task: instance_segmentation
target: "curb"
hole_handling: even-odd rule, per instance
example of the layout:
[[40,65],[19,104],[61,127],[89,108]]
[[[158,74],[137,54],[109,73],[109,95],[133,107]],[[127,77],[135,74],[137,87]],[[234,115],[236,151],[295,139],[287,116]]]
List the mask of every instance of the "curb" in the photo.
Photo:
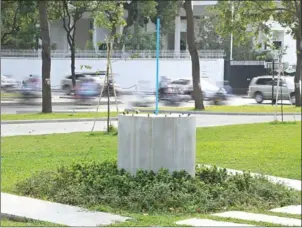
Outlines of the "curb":
[[[202,111],[187,111],[169,110],[160,110],[159,113],[172,113],[187,114],[206,115],[221,115],[240,116],[270,116],[276,114],[273,112],[269,112],[263,113],[265,112],[260,113],[256,113],[240,112],[235,112],[237,113],[231,112],[220,112]],[[155,111],[150,109],[149,110],[145,109],[144,110],[136,109],[125,109],[125,111],[133,112],[138,110],[139,112],[146,113],[152,113]],[[301,113],[283,113],[283,115],[301,115]],[[277,115],[281,115],[282,114],[278,112]]]
[[[91,122],[95,121],[95,118],[73,118],[75,119],[69,118],[71,119],[53,119],[29,120],[15,120],[1,121],[1,125],[4,124],[8,125],[9,124],[22,124],[39,123],[53,123],[70,122]],[[97,121],[107,121],[107,118],[97,118]],[[112,117],[114,118],[110,118],[110,121],[118,121],[118,118],[116,117]]]
[[[38,106],[42,105],[42,102],[35,102],[31,103],[23,102],[16,101],[18,102],[8,102],[2,103],[1,101],[1,106],[8,106],[21,105]],[[64,105],[73,105],[76,103],[73,101],[69,102],[52,102],[52,105],[57,105],[55,106]],[[102,101],[101,100],[100,105],[107,105],[107,101]],[[98,105],[98,102],[92,102],[92,103],[87,105],[87,106],[92,105]],[[110,101],[111,106],[112,105],[116,104],[115,101]],[[120,101],[117,101],[118,104],[124,104]],[[79,105],[81,105],[80,103]]]

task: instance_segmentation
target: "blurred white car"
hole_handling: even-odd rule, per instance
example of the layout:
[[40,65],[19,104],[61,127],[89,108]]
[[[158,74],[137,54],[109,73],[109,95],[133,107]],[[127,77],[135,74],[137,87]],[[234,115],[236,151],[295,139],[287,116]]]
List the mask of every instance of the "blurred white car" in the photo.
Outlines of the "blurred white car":
[[4,89],[11,89],[15,88],[19,86],[19,84],[16,80],[12,78],[7,76],[1,75],[1,88]]
[[127,101],[129,108],[138,107],[149,107],[156,103],[156,99],[154,95],[148,95],[147,93],[143,92],[136,92],[133,96],[129,97]]

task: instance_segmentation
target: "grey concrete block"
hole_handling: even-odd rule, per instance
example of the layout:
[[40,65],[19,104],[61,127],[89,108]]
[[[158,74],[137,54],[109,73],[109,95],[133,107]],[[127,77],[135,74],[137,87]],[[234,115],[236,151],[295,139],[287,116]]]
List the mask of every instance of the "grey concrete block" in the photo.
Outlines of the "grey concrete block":
[[152,170],[156,172],[161,168],[165,168],[172,172],[175,171],[185,170],[192,175],[195,175],[196,136],[196,119],[194,116],[180,115],[153,115],[139,114],[131,115],[119,115],[118,120],[118,167],[126,170],[133,174],[135,174],[138,169],[148,170]]

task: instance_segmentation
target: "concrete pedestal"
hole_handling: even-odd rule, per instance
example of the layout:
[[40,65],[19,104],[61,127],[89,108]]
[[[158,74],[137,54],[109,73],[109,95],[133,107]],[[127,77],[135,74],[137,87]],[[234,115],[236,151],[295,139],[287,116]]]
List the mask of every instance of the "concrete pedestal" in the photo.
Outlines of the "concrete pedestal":
[[138,169],[158,171],[159,169],[164,168],[168,169],[170,172],[184,170],[193,176],[195,175],[196,140],[196,120],[194,116],[180,115],[163,115],[131,114],[126,115],[118,115],[118,169],[124,169],[133,174],[135,174]]

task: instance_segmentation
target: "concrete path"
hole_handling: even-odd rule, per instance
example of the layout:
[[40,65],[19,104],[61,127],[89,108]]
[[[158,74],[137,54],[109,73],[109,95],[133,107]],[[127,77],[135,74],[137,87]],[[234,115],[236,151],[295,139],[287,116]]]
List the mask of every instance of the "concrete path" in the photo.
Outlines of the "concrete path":
[[288,214],[301,215],[302,209],[302,205],[290,205],[292,206],[280,207],[282,208],[277,208],[270,210],[271,212],[284,213]]
[[193,219],[189,219],[176,222],[176,225],[181,225],[188,226],[199,227],[201,226],[210,227],[208,226],[212,227],[212,226],[216,227],[229,226],[233,227],[234,226],[240,226],[238,227],[247,226],[254,226],[252,225],[244,224],[228,222],[221,221],[217,221],[208,219],[201,219],[191,218]]
[[56,203],[25,197],[13,195],[5,193],[1,193],[1,213],[11,216],[20,217],[37,220],[68,226],[75,226],[79,227],[84,226],[93,226],[108,225],[113,224],[117,222],[123,222],[131,218],[129,218],[120,216],[109,213],[98,212],[94,212],[90,211],[77,207]]
[[[276,225],[291,226],[301,226],[302,221],[298,219],[263,214],[259,214],[237,211],[230,211],[226,212],[213,214],[211,215],[222,218],[227,218],[238,219],[243,220],[251,222],[249,223],[258,222],[271,223]],[[221,221],[217,221],[213,219],[201,219],[194,218],[190,219],[183,220],[176,222],[176,225],[183,225],[196,227],[207,226],[205,227],[212,226],[254,226],[254,225],[230,222]],[[301,215],[301,205],[292,205],[284,207],[280,208],[276,208],[269,211],[275,212]]]
[[[267,175],[262,175],[265,177],[270,181],[274,183],[280,183],[288,187],[296,190],[301,191],[302,182],[299,180],[290,179],[286,178],[279,177]],[[227,173],[232,175],[239,174],[243,174],[243,171],[231,169],[226,168],[227,172]],[[252,177],[253,176],[261,176],[261,174],[255,173],[250,173]],[[210,167],[214,167],[210,165],[206,165],[198,164],[198,166],[202,166],[210,168]],[[218,167],[216,168],[221,169],[223,169],[224,168]]]
[[[11,124],[1,124],[1,135],[4,136],[27,135],[34,135],[45,134],[60,133],[83,132],[90,131],[92,126],[93,122],[89,121],[78,122],[78,121],[73,122],[67,121],[69,122],[49,123],[43,123]],[[273,116],[241,116],[211,115],[204,115],[200,116],[196,115],[196,121],[197,127],[210,127],[228,125],[241,124],[256,123],[269,122],[273,121]],[[100,121],[96,123],[95,131],[100,131],[105,130],[106,122]],[[293,121],[293,116],[285,116],[283,120]],[[301,121],[301,116],[296,115],[296,120]],[[117,122],[112,121],[113,125],[117,126]]]
[[[13,106],[20,105],[25,105],[25,104],[33,106],[41,106],[42,104],[42,100],[41,98],[33,99],[28,101],[24,101],[24,99],[18,98],[17,99],[7,100],[1,100],[1,106],[8,106],[15,105]],[[76,104],[76,99],[75,99],[71,96],[72,97],[67,97],[55,96],[53,97],[52,98],[52,104],[55,105],[72,105]],[[94,105],[97,105],[99,100],[99,98],[93,98],[95,99],[91,99],[90,103]],[[102,104],[107,104],[107,98],[105,97],[103,98],[102,96],[101,103]],[[115,104],[115,99],[114,97],[110,97],[110,102],[111,104]],[[120,99],[118,97],[118,103],[120,104],[122,103]]]
[[[19,124],[5,124],[1,125],[1,137],[6,136],[29,135],[38,135],[58,133],[62,133],[83,132],[87,132],[91,131],[93,125],[93,121],[84,122],[66,122],[60,123],[62,122],[56,123],[41,123]],[[97,121],[95,125],[94,131],[104,131],[106,128],[106,121]],[[117,121],[113,121],[111,122],[116,128],[117,126]]]
[[260,222],[270,223],[278,225],[287,226],[302,226],[302,220],[292,218],[288,218],[276,216],[261,214],[252,213],[237,211],[228,211],[230,212],[226,212],[214,214],[211,215],[223,218],[228,218],[245,220],[249,221]]

